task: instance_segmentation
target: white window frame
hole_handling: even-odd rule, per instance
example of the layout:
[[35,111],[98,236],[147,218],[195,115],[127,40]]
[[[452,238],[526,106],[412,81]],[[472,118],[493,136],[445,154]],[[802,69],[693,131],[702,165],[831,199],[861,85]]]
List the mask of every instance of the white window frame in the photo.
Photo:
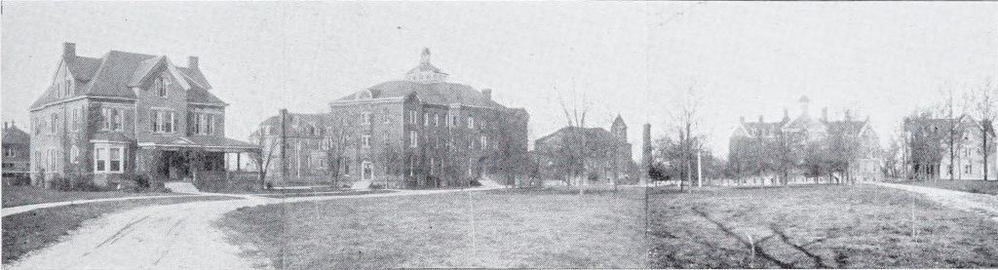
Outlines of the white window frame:
[[483,135],[480,137],[481,149],[488,149],[487,138],[487,136],[485,135]]
[[362,120],[362,124],[365,125],[370,125],[372,121],[371,120],[371,113],[369,112],[362,112],[361,114]]
[[164,75],[157,78],[154,83],[154,87],[156,91],[157,96],[163,98],[167,98],[168,96],[168,79],[169,78]]
[[[169,134],[177,132],[176,123],[176,113],[174,110],[170,109],[155,108],[150,110],[151,114],[150,118],[153,125],[153,133],[160,134]],[[168,130],[166,123],[169,122],[170,124]]]
[[370,142],[371,136],[369,135],[362,135],[362,147],[365,148],[370,148],[371,144]]
[[[93,171],[98,174],[119,173],[123,173],[126,166],[127,161],[125,158],[126,147],[122,144],[108,143],[96,143],[94,147],[94,164]],[[118,170],[111,170],[111,163],[113,160],[111,156],[111,149],[118,149],[118,158],[120,162]],[[99,154],[103,151],[105,154],[103,159]],[[103,171],[99,167],[100,163],[104,165]]]
[[4,147],[3,150],[4,157],[16,157],[16,154],[13,148],[11,147]]
[[411,148],[415,148],[418,147],[418,133],[415,131],[410,131],[410,146]]
[[423,126],[429,126],[430,121],[429,117],[429,113],[424,112],[423,117]]
[[475,120],[473,116],[468,116],[467,119],[467,127],[470,129],[474,129],[475,127]]
[[[123,117],[124,113],[124,109],[112,107],[106,107],[102,109],[102,119],[103,117],[102,130],[105,131],[120,131],[124,130],[124,122]],[[117,125],[114,124],[117,123]]]

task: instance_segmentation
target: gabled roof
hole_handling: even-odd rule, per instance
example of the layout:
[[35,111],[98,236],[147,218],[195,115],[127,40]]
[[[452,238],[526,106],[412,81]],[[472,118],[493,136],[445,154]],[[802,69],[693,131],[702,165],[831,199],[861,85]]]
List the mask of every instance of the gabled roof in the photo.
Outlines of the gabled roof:
[[626,124],[620,114],[618,114],[612,124],[612,126],[622,126],[626,127]]
[[[79,56],[65,56],[63,60],[76,80],[76,89],[71,95],[60,97],[56,91],[56,87],[51,86],[32,104],[31,109],[36,109],[48,103],[81,96],[135,99],[136,97],[130,87],[143,79],[160,64],[166,64],[168,69],[177,77],[184,78],[179,83],[186,89],[197,89],[188,97],[188,101],[202,103],[226,104],[206,90],[212,89],[201,72],[197,67],[178,67],[174,65],[164,56],[159,56],[136,53],[117,51],[112,50],[100,58],[95,58]],[[200,87],[190,87],[191,83]]]
[[423,83],[404,80],[395,80],[381,83],[364,90],[358,92],[339,99],[336,101],[350,101],[358,99],[358,97],[365,97],[369,93],[372,99],[393,98],[402,98],[410,94],[414,93],[424,102],[433,104],[446,105],[458,103],[463,105],[498,108],[505,108],[505,107],[493,101],[486,98],[480,91],[476,90],[469,86],[462,84],[444,82],[430,83]]
[[7,144],[30,144],[30,135],[13,124],[3,129],[2,138],[2,143]]

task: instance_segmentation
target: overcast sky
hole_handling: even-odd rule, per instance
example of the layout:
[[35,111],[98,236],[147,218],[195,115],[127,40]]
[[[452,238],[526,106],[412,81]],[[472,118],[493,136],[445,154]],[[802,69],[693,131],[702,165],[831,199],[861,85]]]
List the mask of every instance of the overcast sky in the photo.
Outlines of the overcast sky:
[[726,156],[728,139],[742,115],[754,122],[762,114],[768,122],[782,117],[784,107],[794,116],[799,113],[796,101],[804,94],[812,100],[812,116],[827,106],[833,119],[840,117],[843,110],[852,109],[859,118],[868,116],[884,142],[905,114],[937,99],[940,86],[961,89],[979,85],[988,79],[998,82],[998,3],[754,3],[740,2],[594,3],[230,3],[86,3],[80,2],[32,3],[2,2],[2,119],[28,126],[28,106],[47,88],[60,57],[62,42],[76,42],[78,55],[99,57],[111,50],[164,55],[183,66],[188,55],[196,55],[217,96],[228,102],[226,136],[244,141],[256,124],[283,107],[298,112],[326,112],[331,100],[387,80],[398,79],[418,62],[420,48],[430,47],[435,65],[451,75],[450,81],[493,90],[494,98],[511,107],[524,107],[531,113],[531,140],[555,131],[565,124],[558,98],[585,95],[593,104],[589,125],[608,127],[616,113],[622,115],[630,127],[629,138],[639,158],[640,124],[652,123],[655,138],[675,124],[669,116],[688,87],[697,88],[703,101],[701,130],[708,135],[710,149]]

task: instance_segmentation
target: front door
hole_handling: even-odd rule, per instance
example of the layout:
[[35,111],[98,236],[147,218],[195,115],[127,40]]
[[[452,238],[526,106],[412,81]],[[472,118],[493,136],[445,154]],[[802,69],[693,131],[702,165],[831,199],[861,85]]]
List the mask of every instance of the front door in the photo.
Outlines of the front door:
[[373,165],[369,162],[366,161],[362,163],[362,180],[369,180],[373,179]]

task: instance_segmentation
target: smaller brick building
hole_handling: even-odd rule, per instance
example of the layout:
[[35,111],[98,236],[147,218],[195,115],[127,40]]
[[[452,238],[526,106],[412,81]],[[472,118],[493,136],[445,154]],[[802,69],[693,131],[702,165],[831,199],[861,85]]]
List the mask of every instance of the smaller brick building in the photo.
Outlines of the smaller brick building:
[[30,171],[30,160],[29,156],[30,138],[29,134],[23,131],[13,123],[4,122],[2,133],[2,149],[3,153],[2,162],[2,167],[3,183],[10,184],[19,180],[26,180]]
[[[632,146],[627,140],[627,127],[622,117],[618,115],[612,124],[609,131],[603,128],[593,128],[565,127],[551,134],[540,138],[535,141],[535,154],[542,179],[568,179],[574,171],[587,179],[589,184],[603,183],[612,184],[632,183],[638,181],[640,172],[632,157]],[[584,160],[568,160],[582,155]]]

